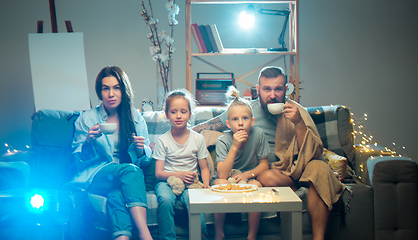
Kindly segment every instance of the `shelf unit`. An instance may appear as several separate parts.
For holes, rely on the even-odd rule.
[[[275,61],[287,56],[289,57],[289,71],[285,74],[291,75],[291,81],[294,85],[295,89],[292,98],[299,103],[299,63],[298,44],[299,46],[298,37],[298,23],[297,19],[298,15],[298,0],[272,0],[250,1],[228,0],[224,1],[216,0],[186,0],[185,13],[186,11],[186,88],[192,93],[192,58],[197,59],[222,71],[225,71],[223,69],[205,60],[204,57],[209,56],[228,56],[259,55],[277,55],[277,57],[261,66],[240,77],[236,77],[236,81],[240,81],[246,83],[247,85],[251,85],[244,80],[245,77],[257,71]],[[226,48],[226,51],[221,53],[192,53],[192,44],[191,21],[192,5],[197,4],[275,4],[277,3],[287,3],[291,12],[289,17],[288,28],[287,28],[289,40],[288,41],[289,44],[287,52],[277,52],[267,51],[267,48],[250,48],[246,49],[230,48],[231,49]]]

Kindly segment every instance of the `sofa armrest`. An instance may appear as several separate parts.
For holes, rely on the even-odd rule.
[[[371,185],[367,169],[367,161],[370,157],[385,156],[391,156],[392,153],[384,146],[380,145],[375,146],[375,145],[366,146],[358,145],[357,145],[353,148],[355,148],[355,159],[353,169],[362,182],[367,185]]]
[[[18,188],[25,187],[29,187],[30,180],[31,176],[31,169],[33,169],[34,160],[33,151],[18,151],[4,154],[0,156],[0,189]]]
[[[392,236],[391,239],[418,239],[418,166],[415,161],[405,157],[380,156],[378,157],[370,157],[367,161],[367,166],[370,183],[373,188],[374,200],[375,239],[388,239],[388,236]]]
[[[30,163],[34,157],[34,155],[32,151],[19,151],[15,152],[12,152],[4,154],[0,156],[0,162],[10,162],[21,161],[25,162]]]

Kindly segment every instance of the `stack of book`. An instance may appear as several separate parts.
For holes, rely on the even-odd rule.
[[[195,23],[191,25],[191,29],[193,37],[195,41],[199,53],[209,53],[213,52],[215,53],[217,52],[222,53],[224,50],[217,28],[215,24],[205,25],[199,25]]]

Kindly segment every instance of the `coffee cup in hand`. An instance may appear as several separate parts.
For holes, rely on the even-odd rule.
[[[100,132],[104,134],[112,134],[116,131],[117,125],[116,123],[102,123],[104,124],[100,124]]]
[[[275,115],[282,113],[284,110],[284,105],[286,104],[282,103],[269,103],[267,106],[268,111],[272,114]]]

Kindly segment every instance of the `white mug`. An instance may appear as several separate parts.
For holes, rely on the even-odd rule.
[[[116,131],[117,125],[116,123],[102,123],[104,124],[100,124],[100,132],[104,133],[105,134],[112,134]]]
[[[282,113],[284,110],[284,105],[286,104],[282,103],[269,103],[268,105],[267,103],[267,108],[270,113],[274,115],[276,115]]]

